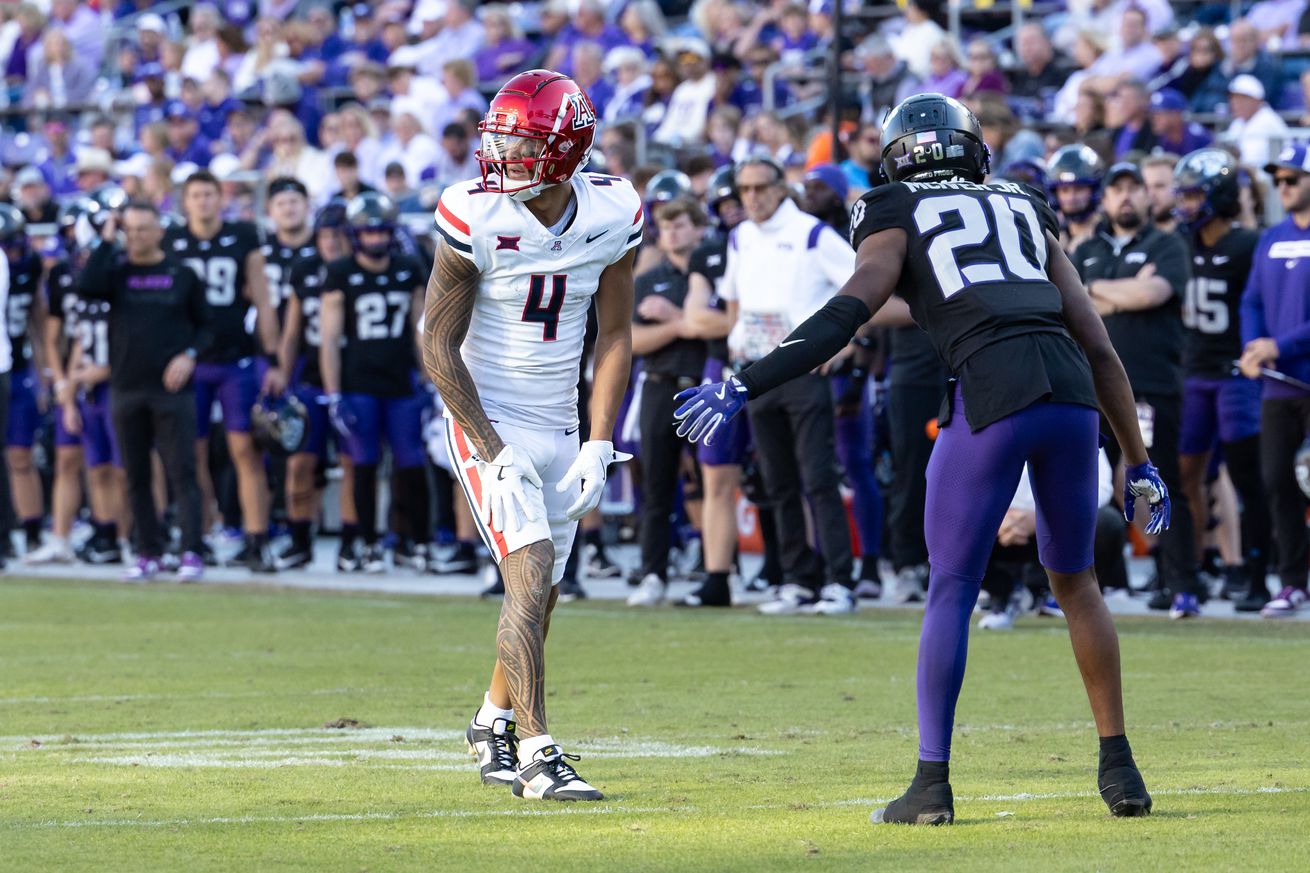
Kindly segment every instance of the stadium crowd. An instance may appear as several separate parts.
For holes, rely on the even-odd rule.
[[[420,379],[410,336],[438,232],[431,215],[445,186],[478,177],[478,124],[494,91],[515,72],[540,66],[570,74],[590,96],[601,126],[590,170],[631,179],[644,197],[648,231],[637,261],[633,377],[616,444],[638,456],[574,548],[560,596],[586,596],[581,579],[622,576],[606,545],[631,537],[642,547],[629,604],[658,605],[675,577],[702,582],[685,606],[729,605],[738,549],[749,539],[766,554],[762,572],[742,585],[775,593],[762,612],[850,612],[862,597],[922,600],[927,577],[923,479],[949,374],[906,312],[882,315],[822,371],[767,399],[719,445],[690,450],[671,431],[674,393],[758,360],[838,289],[852,268],[848,212],[879,179],[882,116],[905,96],[932,90],[963,101],[977,115],[991,150],[993,177],[1028,184],[1047,195],[1063,221],[1062,241],[1102,313],[1137,394],[1142,432],[1175,498],[1173,528],[1158,538],[1131,531],[1112,502],[1118,450],[1106,445],[1096,570],[1106,589],[1127,589],[1126,548],[1155,556],[1150,606],[1190,618],[1210,596],[1277,618],[1304,606],[1310,553],[1305,521],[1310,425],[1310,153],[1310,5],[1304,0],[1231,3],[1101,0],[1037,3],[1041,17],[1012,25],[988,4],[953,31],[944,3],[846,4],[839,35],[832,2],[565,0],[505,5],[452,0],[224,0],[196,4],[49,0],[0,6],[0,56],[6,105],[0,147],[0,244],[5,249],[9,390],[3,422],[7,495],[0,501],[0,558],[35,563],[120,563],[135,580],[169,569],[199,579],[219,537],[241,539],[235,562],[260,573],[308,566],[317,527],[340,535],[339,571],[478,573],[489,564],[474,521],[453,484],[435,390]],[[210,307],[235,314],[178,340],[150,378],[193,380],[198,416],[190,430],[148,415],[128,426],[110,395],[125,380],[123,335],[146,344],[149,330],[113,331],[114,282],[155,282],[154,254],[194,267]],[[1021,602],[1058,615],[1037,569],[1032,494],[1021,484],[988,571],[986,628],[1009,628]],[[362,271],[393,277],[373,318],[342,318],[323,267],[354,250]],[[113,239],[125,228],[130,270],[84,270],[97,238]],[[184,535],[157,547],[157,525],[132,522],[147,506]],[[340,357],[319,354],[322,335],[344,338]],[[191,490],[198,491],[204,541],[195,539]],[[839,93],[828,90],[834,49],[841,59]],[[169,475],[151,477],[152,443]],[[196,462],[177,457],[180,443],[195,442]]]

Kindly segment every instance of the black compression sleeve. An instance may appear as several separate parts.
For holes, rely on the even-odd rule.
[[[739,379],[747,387],[749,397],[755,398],[792,379],[805,374],[826,362],[849,342],[859,328],[872,317],[864,301],[851,295],[839,294],[831,299],[818,311],[798,327],[774,350],[741,373]]]

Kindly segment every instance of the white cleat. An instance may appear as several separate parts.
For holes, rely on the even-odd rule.
[[[626,602],[629,607],[654,607],[660,605],[665,599],[667,592],[667,583],[656,574],[652,573],[646,575],[637,589],[630,594]]]
[[[913,602],[921,602],[925,600],[925,581],[929,569],[925,566],[910,566],[901,569],[897,574],[896,585],[896,598],[899,604],[905,604]]]
[[[583,780],[567,761],[580,759],[575,755],[565,755],[558,745],[549,745],[536,752],[530,762],[520,768],[513,782],[512,792],[515,796],[533,800],[588,801],[603,800],[603,794]]]
[[[858,601],[853,591],[837,583],[828,583],[820,592],[820,598],[809,608],[809,612],[819,615],[831,615],[850,614],[858,611]]]
[[[41,546],[24,556],[23,563],[30,565],[68,564],[74,563],[76,559],[74,552],[67,540],[59,538],[53,538]]]
[[[983,615],[978,624],[979,630],[1008,631],[1013,630],[1014,624],[1014,617],[1012,611],[1008,610],[1002,611],[990,611]]]
[[[497,717],[491,727],[480,726],[472,719],[466,733],[466,741],[469,752],[479,763],[482,783],[492,785],[509,785],[513,783],[517,774],[517,755],[518,741],[515,731],[515,722]]]
[[[760,613],[768,615],[786,615],[810,612],[818,600],[814,592],[803,586],[793,583],[787,583],[780,587],[774,600],[762,604],[757,608]]]

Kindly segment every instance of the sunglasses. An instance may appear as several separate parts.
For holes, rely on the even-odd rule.
[[[1301,180],[1300,176],[1279,175],[1274,177],[1273,182],[1276,187],[1286,186],[1291,187],[1297,186]]]

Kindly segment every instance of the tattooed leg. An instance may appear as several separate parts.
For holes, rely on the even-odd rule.
[[[522,738],[547,734],[544,693],[544,638],[554,591],[551,581],[551,573],[554,563],[554,549],[552,541],[544,540],[512,552],[500,563],[506,591],[497,634],[498,663],[505,681]]]
[[[494,667],[488,692],[489,699],[493,704],[501,709],[512,709],[509,687],[502,664],[498,657]],[[557,601],[559,591],[558,586],[551,586],[551,593],[547,606],[547,616],[542,631],[543,643],[548,636],[550,625],[550,619]]]

